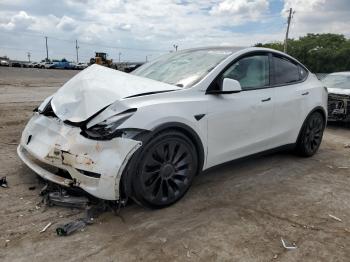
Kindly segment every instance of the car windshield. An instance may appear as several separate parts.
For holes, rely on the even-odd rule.
[[[185,88],[192,86],[198,82],[222,61],[234,52],[233,50],[225,49],[200,49],[198,50],[191,50],[171,53],[171,54],[164,55],[154,61],[145,64],[132,72],[132,74],[175,85]]]
[[[326,87],[330,88],[349,89],[350,89],[350,75],[329,75],[322,80],[322,81],[326,86]]]

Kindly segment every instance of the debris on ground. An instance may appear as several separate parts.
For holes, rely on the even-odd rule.
[[[40,232],[41,233],[45,232],[52,224],[51,222],[47,224]]]
[[[87,197],[83,196],[74,196],[70,195],[64,190],[61,191],[51,192],[48,195],[48,204],[50,205],[54,205],[66,207],[84,209],[88,206],[89,200]]]
[[[341,167],[337,167],[340,169],[348,169],[350,167],[343,166]]]
[[[84,217],[79,218],[69,222],[63,224],[59,224],[56,228],[56,232],[58,236],[68,236],[79,230],[83,231],[86,226],[94,223],[94,219],[98,217],[101,214],[107,211],[113,211],[118,215],[120,208],[126,204],[126,200],[114,201],[108,201],[100,200],[86,194],[81,191],[75,189],[69,188],[64,188],[60,186],[51,183],[47,183],[41,190],[40,194],[42,197],[42,203],[46,204],[46,206],[51,206],[55,205],[57,206],[81,209],[85,209],[85,213]],[[44,232],[51,224],[50,222],[42,231]],[[61,219],[64,216],[60,216]]]
[[[31,186],[27,189],[31,190],[31,191],[36,189],[36,187],[35,186]]]
[[[281,237],[281,241],[284,248],[288,250],[292,250],[297,248],[295,244],[294,243],[291,245],[290,245],[282,238]]]
[[[350,148],[350,144],[346,144],[345,143],[344,148]]]
[[[328,216],[337,221],[341,222],[343,221],[339,218],[333,215],[329,214],[328,215]]]
[[[8,188],[8,184],[6,178],[6,176],[5,176],[1,178],[0,179],[0,186],[4,188]]]
[[[70,235],[76,231],[84,228],[91,222],[87,220],[81,218],[76,220],[65,224],[60,225],[56,228],[56,232],[58,236],[66,236]]]
[[[277,259],[278,257],[278,255],[276,253],[273,257],[273,259]]]

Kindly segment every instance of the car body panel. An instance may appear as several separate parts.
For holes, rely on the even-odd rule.
[[[210,95],[208,106],[208,155],[207,168],[237,158],[269,149],[269,142],[271,131],[271,124],[274,108],[274,104],[273,100],[263,102],[263,100],[273,97],[274,88],[250,91],[244,91],[235,94],[219,95]]]
[[[316,108],[322,108],[326,112],[327,92],[313,74],[309,73],[305,81],[291,85],[253,90],[247,90],[232,94],[213,94],[207,93],[208,88],[220,73],[229,65],[243,55],[255,52],[268,52],[280,54],[295,60],[280,52],[263,48],[255,48],[239,49],[235,48],[233,53],[209,71],[209,73],[190,88],[183,88],[142,77],[121,72],[97,65],[93,65],[79,73],[43,102],[23,132],[19,153],[20,157],[41,175],[47,178],[48,174],[29,163],[21,152],[25,150],[39,160],[68,171],[72,178],[80,183],[76,184],[95,196],[106,199],[119,199],[119,185],[121,175],[126,164],[135,151],[141,146],[141,142],[131,137],[119,136],[107,141],[99,141],[84,137],[81,133],[82,128],[91,128],[123,112],[133,110],[129,117],[118,126],[118,130],[145,130],[151,132],[169,124],[186,126],[198,136],[204,152],[203,170],[222,163],[252,154],[288,144],[296,143],[300,131],[306,117]],[[94,178],[88,178],[76,169],[101,173],[101,185],[88,183]],[[50,103],[56,116],[45,116],[41,114]],[[35,135],[34,140],[27,145],[29,135]],[[87,166],[90,158],[96,164]],[[96,149],[103,145],[102,153]]]
[[[96,141],[83,137],[79,128],[68,126],[61,121],[55,118],[51,118],[35,113],[27,125],[22,134],[20,146],[18,148],[18,153],[21,159],[32,169],[44,178],[56,183],[66,186],[72,185],[80,187],[92,195],[103,199],[114,200],[119,198],[119,184],[121,173],[131,155],[141,146],[141,142],[125,138],[116,138],[110,141]],[[65,179],[40,167],[42,163],[51,165],[66,171],[70,174],[71,179]],[[100,175],[100,178],[91,177],[84,174],[78,170],[91,172]]]
[[[52,107],[58,117],[63,120],[68,120],[72,122],[79,122],[84,121],[103,108],[120,99],[142,93],[176,90],[181,88],[152,80],[135,76],[95,64],[94,64],[73,77],[58,90],[52,100]]]

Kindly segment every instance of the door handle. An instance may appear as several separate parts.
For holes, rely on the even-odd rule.
[[[306,92],[301,94],[304,96],[310,94],[308,93],[310,92]]]
[[[266,102],[271,100],[271,97],[261,100],[261,102]]]

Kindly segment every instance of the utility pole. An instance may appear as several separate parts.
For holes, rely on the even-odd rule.
[[[284,52],[287,53],[287,45],[289,32],[290,26],[291,21],[293,12],[292,8],[289,9],[289,14],[287,22],[287,28],[284,44]]]
[[[46,61],[48,61],[48,45],[47,41],[48,37],[46,36],[45,35],[46,45]]]
[[[77,65],[79,63],[78,50],[79,48],[77,40],[76,41],[76,57]]]
[[[30,52],[27,52],[27,55],[29,63],[32,61],[30,61],[31,53]]]

